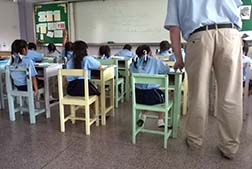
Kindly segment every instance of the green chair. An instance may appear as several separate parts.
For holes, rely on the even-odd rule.
[[[6,80],[7,96],[8,100],[9,112],[10,119],[11,121],[15,121],[15,113],[20,111],[21,115],[24,112],[28,112],[30,117],[30,123],[35,125],[36,121],[36,116],[44,112],[45,112],[45,108],[40,108],[40,106],[39,105],[37,109],[34,103],[34,95],[32,81],[31,72],[29,68],[29,67],[6,66]],[[18,91],[12,81],[11,74],[9,74],[13,71],[24,72],[26,75],[27,87],[27,91]],[[44,88],[40,88],[38,92],[37,100],[39,100],[40,94],[44,93]],[[25,97],[28,103],[28,108],[23,105],[23,97]],[[15,99],[19,97],[19,106],[15,105]]]
[[[114,59],[108,59],[104,60],[102,59],[98,59],[99,62],[103,65],[116,65],[115,70],[115,82],[114,80],[115,88],[115,107],[118,108],[118,103],[120,100],[122,104],[124,101],[124,80],[123,78],[119,78],[118,69],[118,60]],[[120,94],[119,91],[119,86],[120,88]]]
[[[168,90],[169,84],[168,79],[168,75],[162,75],[144,74],[134,73],[131,75],[132,93],[132,141],[134,145],[136,142],[136,138],[137,134],[141,132],[155,134],[163,135],[164,137],[164,147],[166,150],[167,146],[167,141],[170,136],[171,136],[172,130],[173,129],[168,129],[168,122],[172,121],[172,115],[173,102],[169,100]],[[161,89],[164,89],[165,97],[165,102],[161,104],[153,105],[148,105],[140,104],[136,103],[136,100],[135,85],[140,83],[141,84],[159,84]],[[159,112],[163,112],[165,113],[165,117],[164,121],[165,121],[164,131],[157,130],[153,130],[144,128],[144,123],[140,128],[137,124],[137,122],[142,115],[142,111],[146,111]],[[157,119],[159,115],[146,115],[148,114],[144,115],[144,121],[145,121],[149,118],[153,118]]]

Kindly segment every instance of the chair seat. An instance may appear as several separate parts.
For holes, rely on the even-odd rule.
[[[85,103],[85,97],[81,96],[73,96],[68,95],[64,96],[62,100],[61,99],[62,104],[67,105],[83,105],[84,107]],[[96,101],[97,98],[98,100],[98,96],[96,95],[92,95],[94,96],[89,96],[89,104],[94,103],[92,102]]]
[[[122,78],[118,78],[118,80],[115,80],[115,83],[118,84],[123,84],[124,83],[124,79]]]
[[[172,108],[173,103],[174,102],[170,100],[168,104],[168,107],[164,106],[166,105],[162,103],[163,104],[156,104],[155,106],[151,105],[140,104],[136,104],[135,108],[139,110],[147,110],[161,112],[159,111],[163,112],[161,111],[166,111],[170,110],[171,106]]]

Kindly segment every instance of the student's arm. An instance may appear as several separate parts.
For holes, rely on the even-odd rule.
[[[32,81],[34,92],[34,96],[37,96],[38,94],[38,88],[37,79],[35,75],[33,78],[32,76]]]
[[[62,46],[64,47],[68,39],[68,34],[66,28],[63,33],[63,39]]]
[[[184,65],[183,58],[182,60],[181,47],[181,43],[180,32],[180,28],[177,26],[171,26],[169,27],[171,42],[172,48],[174,53],[176,57],[176,62],[174,66],[174,68],[175,70],[180,69],[180,70],[183,69]]]

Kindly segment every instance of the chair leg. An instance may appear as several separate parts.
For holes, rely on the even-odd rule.
[[[90,117],[89,106],[85,106],[85,123],[86,131],[86,135],[90,135]]]
[[[121,97],[121,103],[125,102],[124,101],[124,83],[123,83],[120,85],[121,89],[121,95],[122,99]]]
[[[181,114],[186,115],[187,111],[187,101],[188,95],[188,91],[187,87],[184,87],[183,96],[183,113]]]
[[[164,121],[165,119],[164,133],[164,148],[166,149],[167,148],[168,134],[168,112],[165,112],[165,117]]]
[[[96,122],[96,126],[99,126],[99,99],[97,99],[94,104],[95,104],[95,114]]]
[[[73,118],[77,117],[76,116],[75,106],[73,105],[70,106],[71,117]],[[75,121],[75,119],[71,119],[73,125],[74,124],[75,124],[76,119]]]
[[[115,107],[118,108],[118,94],[119,96],[118,88],[118,84],[115,84],[115,100],[114,98],[115,102]]]
[[[29,110],[30,122],[31,124],[35,124],[36,122],[36,117],[35,113],[34,100],[32,95],[31,97],[33,98],[29,98],[28,96],[28,104]]]
[[[8,101],[9,111],[9,117],[11,121],[15,121],[15,112],[14,101],[14,97],[9,95],[6,97],[8,97]]]
[[[135,108],[133,108],[132,115],[132,143],[135,144],[136,144],[136,112]]]
[[[24,107],[23,106],[23,103],[22,96],[19,96],[18,99],[19,104],[20,108]],[[22,109],[20,109],[20,114],[23,115],[23,113]]]
[[[65,123],[64,110],[64,105],[63,104],[59,104],[60,114],[60,126],[61,132],[65,132]]]

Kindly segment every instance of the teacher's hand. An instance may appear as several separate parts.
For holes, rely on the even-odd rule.
[[[174,69],[176,72],[178,68],[181,72],[184,67],[184,63],[183,60],[178,59],[178,61],[177,59],[174,65]]]

